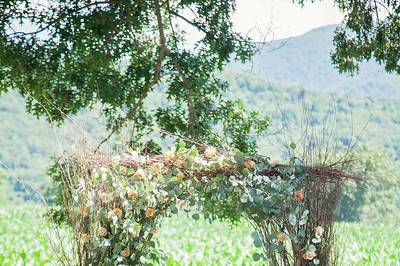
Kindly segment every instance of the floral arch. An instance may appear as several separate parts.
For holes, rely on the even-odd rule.
[[[51,170],[53,178],[60,186],[58,197],[61,208],[53,214],[73,227],[78,265],[145,265],[162,264],[162,252],[158,247],[156,236],[157,229],[162,223],[162,218],[176,215],[180,208],[191,211],[193,219],[198,219],[201,215],[210,220],[219,219],[237,222],[243,219],[248,221],[254,229],[253,236],[254,244],[261,252],[253,254],[254,260],[264,260],[272,265],[331,265],[334,256],[332,252],[333,236],[333,223],[338,193],[343,180],[352,177],[343,173],[341,164],[326,166],[304,166],[298,158],[292,157],[287,164],[273,164],[267,157],[255,156],[249,157],[240,153],[235,154],[209,147],[201,154],[196,147],[187,148],[182,144],[176,151],[154,156],[144,156],[134,153],[116,156],[88,153],[78,155],[64,156]]]

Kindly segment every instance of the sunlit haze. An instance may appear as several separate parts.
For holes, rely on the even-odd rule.
[[[340,23],[343,17],[336,6],[334,6],[333,0],[325,0],[315,3],[307,3],[303,8],[301,5],[293,3],[292,0],[238,0],[236,10],[232,20],[236,31],[249,36],[256,41],[270,41],[293,36],[297,36],[316,28],[323,26]],[[180,28],[186,30],[188,44],[192,44],[204,37],[203,33],[195,29],[182,21],[178,21]],[[192,19],[193,14],[189,11],[185,16]]]
[[[252,29],[252,36],[256,38],[259,35],[255,27],[264,30],[272,25],[273,35],[273,39],[278,39],[293,36],[300,35],[314,28],[331,24],[339,23],[343,17],[336,6],[335,7],[332,0],[327,0],[312,4],[311,1],[302,8],[299,4],[295,4],[290,0],[238,0],[237,6],[237,10],[234,16],[233,22],[237,30],[243,33],[247,33]]]

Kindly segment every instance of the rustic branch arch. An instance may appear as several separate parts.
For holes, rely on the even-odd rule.
[[[53,169],[53,178],[60,186],[60,200],[62,207],[58,214],[73,228],[77,249],[78,265],[150,265],[161,260],[161,254],[154,239],[157,229],[163,218],[177,213],[179,204],[194,213],[193,218],[198,219],[200,212],[210,219],[248,220],[254,229],[253,236],[255,246],[261,251],[252,255],[255,260],[264,260],[273,265],[330,265],[332,257],[332,229],[337,198],[341,183],[347,178],[355,178],[343,173],[343,163],[327,166],[305,166],[296,158],[291,158],[287,164],[272,164],[268,158],[257,156],[248,157],[244,155],[218,151],[210,146],[201,155],[195,147],[189,148],[181,146],[177,151],[155,156],[142,156],[135,153],[116,156],[91,153],[67,156],[60,159]]]

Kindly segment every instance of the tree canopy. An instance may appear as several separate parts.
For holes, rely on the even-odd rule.
[[[340,72],[348,72],[353,73],[357,72],[361,61],[373,59],[385,66],[386,71],[400,73],[400,40],[399,36],[400,28],[400,2],[397,0],[362,0],[358,1],[350,0],[334,0],[335,4],[340,11],[344,14],[344,19],[341,25],[337,27],[334,38],[335,50],[332,54],[332,60]],[[309,2],[316,2],[316,0],[293,0],[303,5]]]
[[[85,107],[91,107],[96,103],[101,103],[110,128],[115,132],[127,121],[133,121],[137,137],[149,132],[155,122],[162,129],[212,143],[220,141],[215,134],[210,134],[214,125],[220,124],[235,146],[244,150],[254,150],[255,142],[242,136],[252,130],[264,130],[268,123],[268,118],[258,119],[256,113],[246,115],[242,106],[221,98],[228,85],[216,77],[216,73],[233,59],[245,61],[250,58],[254,50],[250,40],[233,31],[230,19],[235,7],[235,1],[146,1],[138,0],[134,1],[49,1],[45,3],[28,1],[6,1],[2,3],[0,43],[1,92],[14,87],[27,99],[27,109],[37,115],[47,115],[50,121],[62,122],[67,114],[73,114]],[[165,106],[161,105],[151,113],[144,107],[144,100],[160,83],[169,104]],[[203,34],[202,38],[194,44],[188,43],[184,30],[180,26],[183,22]],[[29,24],[30,31],[23,29]]]
[[[236,1],[171,0],[97,1],[84,0],[46,1],[7,0],[0,3],[0,93],[15,88],[25,97],[28,110],[37,116],[44,115],[51,121],[61,123],[68,114],[74,114],[83,108],[91,108],[97,103],[101,104],[111,132],[118,131],[125,122],[131,122],[137,140],[156,126],[164,130],[216,145],[221,143],[221,137],[229,144],[243,151],[255,151],[256,145],[250,133],[260,133],[268,127],[268,117],[261,117],[256,113],[247,113],[240,104],[223,97],[228,85],[217,76],[231,60],[247,61],[256,50],[252,40],[234,31],[231,20]],[[400,41],[397,36],[399,24],[398,15],[399,10],[398,1],[362,1],[336,0],[337,7],[345,14],[345,20],[337,30],[334,40],[336,48],[332,55],[333,61],[341,71],[357,71],[357,62],[373,57],[385,65],[387,70],[400,72],[398,65]],[[168,104],[161,104],[151,111],[145,105],[145,100],[153,90],[161,91],[167,100]],[[193,44],[188,39],[187,26],[200,33],[201,37]],[[299,4],[306,4],[307,0],[293,0]]]

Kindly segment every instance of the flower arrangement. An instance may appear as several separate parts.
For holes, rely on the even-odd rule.
[[[331,200],[337,186],[346,176],[340,169],[332,166],[326,167],[308,167],[303,165],[300,160],[294,157],[286,164],[272,164],[269,158],[258,156],[249,157],[244,154],[221,151],[209,146],[202,154],[196,147],[187,148],[183,143],[177,150],[153,157],[133,153],[120,155],[116,157],[100,154],[84,154],[80,156],[66,156],[58,161],[58,171],[53,172],[53,178],[58,181],[61,197],[61,216],[74,230],[76,236],[79,265],[146,265],[162,260],[162,252],[158,247],[156,236],[157,229],[162,225],[162,218],[177,214],[180,207],[191,213],[193,219],[199,219],[201,213],[207,220],[224,219],[234,223],[245,219],[252,225],[254,244],[261,251],[252,255],[255,260],[264,260],[274,265],[318,265],[329,261],[331,241],[330,235],[331,220],[322,220],[320,210],[316,211],[310,202],[321,201],[321,194],[313,198],[308,189],[311,183],[323,187],[326,194],[322,199]],[[330,214],[334,213],[334,209],[330,208],[323,211]]]

